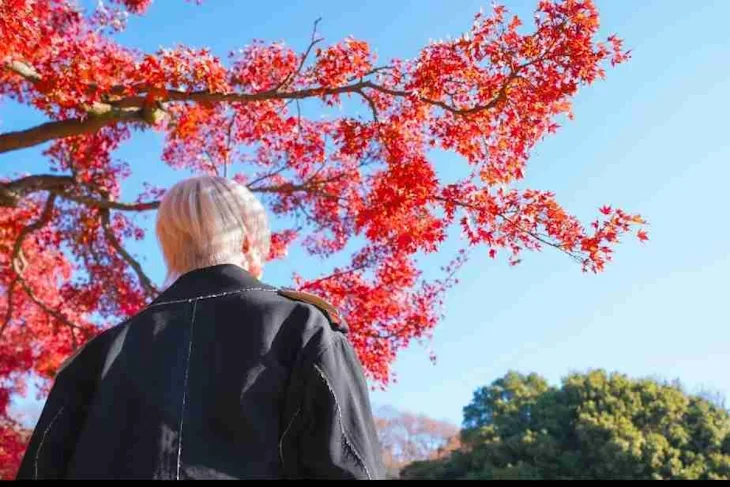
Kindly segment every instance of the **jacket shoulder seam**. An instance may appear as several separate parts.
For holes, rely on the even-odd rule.
[[[277,292],[277,289],[265,288],[246,288],[220,293],[197,296],[188,298],[175,300],[165,301],[150,304],[144,309],[149,309],[158,306],[173,304],[188,303],[200,300],[217,298],[235,294],[241,294],[252,291],[273,292]]]
[[[336,325],[340,325],[342,321],[339,311],[332,305],[320,297],[314,294],[287,289],[279,289],[277,293],[291,300],[307,303],[312,305],[325,314],[329,321]]]

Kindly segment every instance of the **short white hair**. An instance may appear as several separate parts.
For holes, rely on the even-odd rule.
[[[264,264],[268,257],[271,237],[265,210],[255,196],[243,185],[225,178],[205,175],[193,177],[177,183],[165,192],[157,214],[156,233],[167,268],[167,285],[182,274],[199,268],[228,263],[239,265],[257,277],[261,276]]]

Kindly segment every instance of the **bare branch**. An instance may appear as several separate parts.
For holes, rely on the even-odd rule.
[[[210,169],[214,174],[215,176],[219,176],[219,171],[217,166],[215,163],[214,159],[209,151],[206,149],[205,151],[204,149],[204,154],[207,159],[208,164],[209,162]]]
[[[379,122],[379,118],[378,111],[377,107],[373,99],[369,96],[362,90],[360,90],[359,93],[367,102],[369,105],[372,112],[373,118],[375,123]]]
[[[139,262],[132,257],[127,250],[123,247],[112,229],[110,219],[110,211],[104,208],[101,212],[101,220],[104,233],[108,241],[121,257],[130,265],[137,275],[139,282],[145,290],[149,297],[155,296],[158,292],[156,288],[149,278],[144,272]]]
[[[21,198],[33,192],[42,191],[63,191],[70,186],[74,184],[74,179],[70,176],[62,176],[56,175],[42,174],[23,177],[16,180],[3,183],[0,183],[0,206],[11,207],[16,207]]]
[[[38,83],[42,78],[33,67],[27,64],[20,61],[14,60],[6,63],[6,67],[10,70],[21,76],[30,82],[34,84]]]
[[[339,277],[357,272],[364,269],[368,266],[367,263],[365,263],[354,267],[333,273],[329,275],[304,284],[301,289],[305,290],[315,285],[327,280],[334,279]]]
[[[237,113],[234,112],[231,119],[227,132],[227,154],[226,161],[224,161],[223,173],[223,177],[226,178],[227,176],[227,169],[230,164],[232,164],[231,158],[232,146],[232,139],[233,129],[235,125]]]
[[[2,153],[34,146],[56,139],[96,132],[105,126],[128,122],[141,122],[145,121],[142,108],[135,110],[112,110],[101,115],[90,115],[84,118],[48,122],[26,130],[10,132],[0,134],[0,153]]]
[[[275,176],[281,173],[290,167],[286,165],[283,165],[275,171],[270,173],[265,174],[259,177],[253,181],[247,184],[248,189],[254,192],[253,186],[265,180]]]
[[[70,200],[89,206],[107,210],[111,209],[123,211],[147,211],[157,209],[160,204],[160,200],[155,200],[144,202],[132,203],[128,203],[109,200],[98,199],[86,196],[66,192],[64,193],[55,193],[64,198]]]
[[[318,222],[321,227],[321,223],[319,223],[315,217],[311,214],[304,205],[301,199],[302,198],[298,198],[294,200],[297,208],[304,216],[306,221],[312,222],[316,224]]]
[[[297,117],[297,121],[298,135],[301,140],[302,135],[301,112],[301,110],[299,100],[296,100]]]
[[[0,184],[0,206],[15,207],[23,197],[38,191],[48,191],[62,198],[82,204],[90,207],[110,209],[125,211],[146,211],[158,208],[160,203],[158,200],[144,202],[128,203],[96,198],[74,192],[80,184],[72,176],[43,174],[24,177]]]

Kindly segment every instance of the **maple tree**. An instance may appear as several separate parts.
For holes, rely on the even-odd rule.
[[[443,293],[456,282],[455,273],[467,260],[469,248],[482,247],[494,258],[500,250],[515,264],[523,251],[554,247],[579,263],[588,272],[603,269],[621,235],[642,227],[642,217],[606,206],[588,227],[560,207],[552,192],[516,189],[512,183],[523,178],[530,151],[544,136],[558,129],[558,118],[571,115],[570,99],[579,88],[604,76],[604,68],[629,58],[618,37],[598,40],[599,15],[591,0],[538,1],[532,32],[522,33],[520,20],[496,5],[489,15],[478,14],[464,37],[427,44],[414,59],[378,63],[366,42],[350,38],[325,47],[315,30],[310,44],[300,53],[281,43],[255,42],[222,60],[208,50],[177,47],[146,54],[119,44],[113,34],[123,29],[127,13],[143,14],[151,0],[119,0],[90,12],[63,0],[4,0],[0,2],[0,96],[43,113],[48,121],[26,129],[0,133],[0,155],[43,144],[48,172],[27,174],[3,156],[7,174],[0,182],[0,465],[13,465],[22,446],[7,408],[12,395],[23,393],[31,373],[48,383],[62,360],[101,329],[137,311],[159,291],[124,242],[145,237],[136,216],[154,210],[164,189],[149,185],[136,199],[123,201],[119,185],[134,168],[113,158],[114,151],[137,131],[155,130],[164,135],[163,163],[196,172],[220,172],[238,180],[262,197],[274,217],[290,218],[298,223],[272,236],[272,259],[282,257],[290,244],[299,243],[312,256],[326,258],[347,253],[348,262],[313,280],[293,275],[295,287],[324,296],[348,317],[352,340],[372,380],[386,384],[395,354],[413,339],[427,336],[439,320]],[[415,257],[438,251],[451,228],[463,231],[463,246],[437,280],[424,280]],[[462,157],[470,175],[449,184],[440,181],[432,159],[432,149],[450,150]],[[366,109],[367,117],[342,113],[325,119],[302,116],[299,104],[306,100],[328,107],[355,102]]]

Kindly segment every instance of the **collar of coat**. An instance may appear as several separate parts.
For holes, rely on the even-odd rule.
[[[334,328],[344,332],[348,331],[345,321],[335,307],[320,297],[310,293],[288,289],[279,289],[264,283],[260,281],[243,268],[233,264],[221,264],[191,271],[182,275],[168,288],[157,297],[151,304],[157,304],[171,301],[192,300],[205,296],[230,293],[252,289],[265,290],[276,292],[280,295],[289,299],[314,305],[324,313]]]

